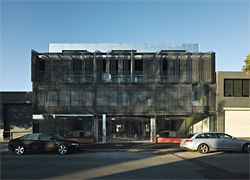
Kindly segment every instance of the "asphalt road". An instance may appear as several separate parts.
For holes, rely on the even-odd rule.
[[[210,153],[205,155],[194,152],[168,152],[164,150],[154,150],[156,151],[144,152],[95,152],[90,153],[86,152],[66,155],[50,154],[29,154],[21,156],[17,156],[13,154],[5,154],[1,155],[1,179],[218,179],[249,179],[249,171],[250,154],[227,152],[226,153],[218,152]]]

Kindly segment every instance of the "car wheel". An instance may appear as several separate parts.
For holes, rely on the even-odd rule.
[[[243,147],[243,152],[248,153],[250,153],[250,144],[248,143],[246,144],[244,144]]]
[[[210,152],[209,151],[209,146],[206,144],[200,144],[198,147],[198,151],[203,154]]]
[[[17,155],[21,155],[24,154],[25,150],[25,148],[21,145],[19,145],[15,147],[15,152]]]
[[[58,150],[57,148],[59,154],[63,155],[67,153],[67,146],[62,144],[58,146]]]

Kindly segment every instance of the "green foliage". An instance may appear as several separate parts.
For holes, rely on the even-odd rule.
[[[250,74],[250,54],[248,54],[244,62],[245,62],[245,64],[242,68],[242,71],[245,72],[249,72]]]

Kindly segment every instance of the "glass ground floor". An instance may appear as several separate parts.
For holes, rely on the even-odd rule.
[[[195,132],[216,131],[216,123],[215,116],[202,115],[188,116],[124,116],[116,116],[103,114],[101,115],[79,114],[38,114],[33,116],[33,131],[36,132],[51,133],[58,134],[62,136],[69,134],[83,138],[88,137],[93,137],[96,142],[122,142],[145,141],[152,141],[156,134],[161,131],[165,131],[169,132],[169,137],[182,137],[189,133]]]

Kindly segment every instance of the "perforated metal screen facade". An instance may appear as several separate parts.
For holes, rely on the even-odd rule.
[[[168,50],[157,52],[138,52],[134,50],[116,50],[108,52],[68,51],[61,53],[39,53],[32,50],[32,72],[34,113],[81,113],[100,114],[104,113],[118,115],[188,115],[204,113],[211,114],[215,114],[215,53],[212,52],[204,53],[199,52],[195,53],[187,52],[183,50],[177,51]]]

